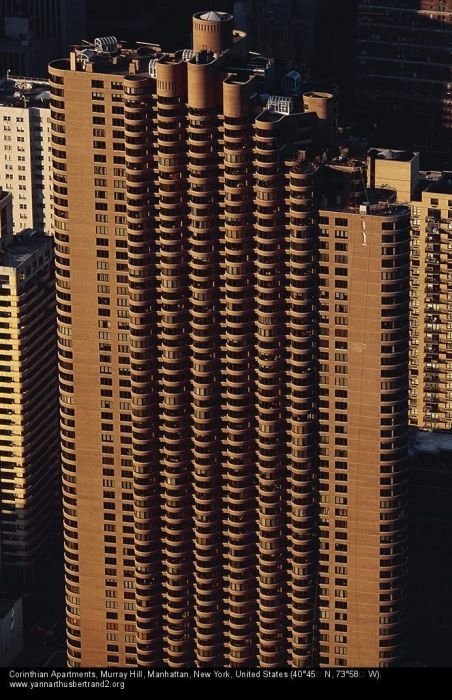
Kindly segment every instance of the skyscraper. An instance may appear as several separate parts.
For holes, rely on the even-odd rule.
[[[363,163],[347,163],[334,163],[325,168],[319,215],[319,449],[320,513],[319,592],[320,623],[319,627],[320,663],[332,666],[385,666],[400,662],[403,654],[406,616],[407,532],[406,528],[408,436],[408,285],[410,208],[388,204],[378,190],[365,190]]]
[[[82,40],[86,31],[86,0],[0,0],[0,75],[5,75],[9,69],[14,75],[47,77],[47,63],[59,55],[66,53],[70,45]]]
[[[56,371],[55,304],[52,242],[48,237],[23,233],[13,236],[12,229],[11,194],[0,191],[0,482],[1,500],[0,511],[1,561],[4,574],[18,574],[26,578],[34,575],[47,559],[55,532],[55,509],[59,461],[58,438],[58,395]]]
[[[387,646],[386,636],[400,621],[398,602],[384,604],[379,596],[403,597],[404,555],[402,542],[405,450],[407,385],[396,386],[383,372],[405,372],[407,333],[405,300],[408,211],[377,205],[365,191],[363,170],[345,160],[330,167],[310,162],[305,149],[323,150],[334,140],[334,96],[314,91],[302,97],[288,75],[278,82],[272,59],[248,53],[245,34],[234,30],[231,14],[213,11],[194,14],[192,48],[166,55],[153,43],[133,50],[120,47],[113,37],[102,38],[51,64],[52,130],[59,147],[53,158],[59,339],[69,661],[70,665],[222,665],[303,666],[320,663],[390,663],[402,653],[399,639]],[[349,484],[340,457],[319,467],[319,446],[347,452],[351,467]],[[346,581],[354,595],[350,600],[318,578],[319,546],[323,574]],[[319,249],[318,207],[322,217],[331,217]],[[317,633],[319,618],[332,620],[319,647]],[[330,408],[329,418],[318,408],[319,385]],[[319,372],[319,342],[331,365]],[[318,496],[322,499],[322,540],[318,536]],[[328,298],[327,277],[341,296]],[[326,329],[342,345],[327,347]],[[365,643],[358,627],[363,624],[369,638]],[[330,243],[331,259],[321,262]],[[396,285],[398,298],[387,306]]]
[[[51,171],[50,96],[48,83],[44,81],[37,82],[30,79],[10,80],[5,78],[0,84],[0,159],[3,165],[0,171],[0,187],[13,195],[13,223],[16,233],[26,229],[34,229],[41,232],[51,232],[51,208],[52,204],[51,185]]]
[[[356,89],[357,106],[367,124],[371,113],[379,142],[390,146],[419,147],[448,156],[452,139],[452,70],[450,64],[449,50],[452,18],[452,0],[361,0],[358,4],[358,23]]]

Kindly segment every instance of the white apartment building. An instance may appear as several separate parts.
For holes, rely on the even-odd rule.
[[[48,92],[48,84],[44,81],[25,78],[7,78],[0,83],[0,164],[0,187],[13,195],[13,220],[15,233],[28,228],[47,233],[51,233],[51,146],[50,123],[50,96]]]

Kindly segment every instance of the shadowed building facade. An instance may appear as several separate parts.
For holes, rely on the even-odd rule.
[[[1,565],[5,575],[14,575],[28,581],[41,569],[48,559],[55,535],[59,456],[58,447],[58,399],[55,324],[55,299],[52,243],[50,238],[25,231],[17,235],[12,234],[12,194],[0,191],[0,484]]]
[[[86,0],[0,0],[0,75],[4,75],[10,70],[14,75],[47,77],[47,63],[57,56],[67,52],[71,44],[82,39],[86,30]]]
[[[326,9],[326,3],[322,0],[262,0],[258,2],[254,0],[240,0],[234,3],[234,10],[237,28],[246,30],[250,40],[250,48],[263,53],[269,53],[279,59],[284,60],[301,72],[304,80],[310,79],[314,55],[316,34],[318,30],[320,21]]]
[[[356,107],[368,129],[370,118],[375,125],[375,137],[377,142],[397,147],[420,147],[427,151],[436,152],[440,164],[447,159],[452,141],[452,74],[449,51],[452,29],[452,0],[359,0],[358,6],[356,89]]]
[[[402,373],[407,339],[404,296],[384,311],[383,267],[393,268],[395,284],[405,284],[406,210],[358,208],[365,201],[362,170],[346,162],[333,168],[308,161],[305,149],[323,149],[334,140],[334,97],[326,93],[292,94],[276,84],[272,60],[248,53],[245,34],[233,30],[233,17],[227,13],[203,12],[193,17],[193,48],[166,55],[156,44],[129,51],[109,37],[73,51],[69,59],[51,63],[53,162],[63,445],[63,479],[69,664],[78,665],[262,666],[390,663],[402,653],[398,636],[388,645],[386,636],[400,618],[396,604],[383,623],[379,588],[403,597],[403,553],[397,578],[392,557],[402,504],[388,496],[406,463],[403,443],[394,451],[382,440],[404,427],[404,388],[382,397],[383,346],[399,333],[395,358]],[[349,449],[350,483],[345,485],[342,464],[319,465],[319,435],[327,449]],[[320,553],[323,574],[346,579],[354,598],[344,605],[344,595],[318,581]],[[328,346],[328,371],[319,366],[319,333],[327,330],[342,346]],[[330,296],[326,322],[321,316],[329,273],[336,280],[339,297]],[[329,419],[319,411],[318,387],[331,388],[331,403]],[[335,448],[332,416],[346,405],[340,440]],[[348,357],[347,320],[350,316],[350,360],[341,360],[335,397],[335,352]],[[337,265],[336,256],[347,258],[346,248],[333,250],[336,229],[342,232],[337,242],[350,247],[350,259]],[[319,253],[321,240],[332,245],[326,273]],[[318,621],[331,617],[319,648]],[[319,236],[318,213],[333,223]],[[382,531],[381,507],[395,514]],[[319,494],[325,511],[319,540]],[[376,356],[364,351],[364,345],[380,347]],[[340,561],[332,553],[340,540]],[[368,641],[358,638],[364,623]],[[359,373],[347,375],[353,361]],[[360,531],[367,510],[366,530]]]

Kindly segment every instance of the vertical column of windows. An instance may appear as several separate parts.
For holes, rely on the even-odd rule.
[[[163,514],[164,552],[164,658],[171,666],[178,667],[193,664],[193,596],[192,489],[190,468],[192,451],[190,418],[189,295],[188,236],[186,151],[187,131],[187,110],[183,94],[163,95],[161,81],[157,79],[157,129],[159,168],[159,263],[160,267],[159,312],[159,331],[161,374],[160,417],[162,440],[162,460],[164,484]]]
[[[256,445],[254,343],[255,324],[254,301],[254,267],[252,149],[253,145],[251,117],[229,117],[226,112],[224,119],[224,216],[225,242],[223,256],[223,352],[224,438],[223,451],[224,473],[223,484],[224,494],[225,572],[225,603],[227,642],[226,658],[231,665],[250,665],[256,661],[256,625],[257,603],[256,568],[257,546],[255,527],[256,516],[255,451]]]
[[[310,165],[299,162],[292,167],[289,174],[289,260],[288,264],[289,302],[287,338],[288,388],[288,491],[289,623],[289,664],[300,667],[314,665],[313,644],[317,575],[316,541],[317,537],[317,410],[316,404],[317,362],[316,334],[317,320],[316,287],[316,260],[317,238],[314,226],[313,177],[314,173]]]
[[[222,623],[223,591],[221,535],[222,530],[221,455],[222,422],[221,385],[220,272],[220,248],[218,192],[220,188],[218,162],[219,138],[217,108],[189,108],[188,144],[190,303],[193,453],[192,458],[194,486],[194,558],[195,582],[194,601],[196,662],[201,665],[222,665],[223,637]]]
[[[123,480],[123,518],[127,524],[133,514],[133,524],[124,526],[125,560],[125,585],[129,586],[124,598],[126,624],[136,623],[136,664],[147,665],[161,663],[161,631],[160,518],[158,458],[158,408],[155,398],[158,392],[156,286],[156,237],[155,188],[152,170],[156,157],[152,136],[153,117],[152,80],[147,76],[131,77],[124,80],[124,94],[115,85],[112,94],[112,109],[115,147],[113,156],[114,176],[119,179],[115,206],[116,242],[116,266],[118,291],[119,393],[125,407],[130,406],[131,412],[124,415],[121,438],[121,460]],[[122,342],[128,337],[130,356],[121,353],[128,348]],[[128,271],[128,301],[123,295]],[[123,223],[127,221],[127,244],[123,234]],[[126,199],[122,198],[124,174],[126,183]],[[125,144],[121,139],[123,119]],[[125,650],[135,651],[129,643]]]
[[[258,485],[258,659],[261,666],[277,666],[286,662],[287,655],[286,640],[283,631],[287,625],[287,582],[286,565],[287,543],[286,502],[287,485],[286,456],[286,398],[285,394],[286,364],[285,331],[286,311],[285,246],[286,242],[285,221],[285,184],[281,150],[282,145],[278,122],[256,120],[254,146],[256,173],[255,205],[257,218],[255,243],[256,263],[256,400],[257,430],[256,461]]]

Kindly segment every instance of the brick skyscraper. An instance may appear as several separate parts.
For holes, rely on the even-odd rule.
[[[320,564],[319,568],[320,644],[320,663],[332,666],[368,666],[389,665],[400,661],[406,622],[407,531],[406,527],[408,447],[408,280],[410,211],[408,206],[387,206],[377,190],[364,191],[362,163],[339,163],[325,167],[325,175],[320,187],[322,204],[319,214],[319,390]]]
[[[304,666],[318,662],[317,619],[330,620],[331,629],[322,629],[321,663],[388,663],[400,656],[398,601],[383,610],[383,596],[403,597],[404,556],[397,532],[403,529],[403,484],[394,485],[405,465],[406,449],[396,443],[395,431],[406,427],[407,386],[381,386],[386,342],[401,366],[383,371],[403,372],[407,337],[404,293],[387,309],[382,267],[398,286],[405,284],[408,221],[405,209],[359,207],[364,198],[360,168],[309,164],[305,148],[329,145],[334,137],[334,97],[324,93],[297,94],[287,75],[275,96],[273,61],[248,53],[245,34],[233,30],[232,15],[207,11],[193,16],[193,48],[168,55],[152,44],[133,51],[119,47],[113,38],[100,39],[51,64],[53,154],[62,416],[69,663],[73,665],[136,664]],[[328,391],[329,417],[319,412],[318,340],[327,329],[341,346],[320,348],[332,366],[320,372],[320,387]],[[322,573],[341,579],[336,588],[318,587],[318,495],[322,494]],[[322,449],[348,450],[350,481],[346,483],[343,461],[321,464],[319,492],[319,429]],[[318,192],[324,217],[332,217],[321,252],[331,243],[331,259],[319,268]],[[327,301],[326,274],[335,281],[338,297]],[[319,326],[318,271],[323,285]],[[343,580],[353,595],[346,601]],[[352,361],[359,374],[348,376]]]

